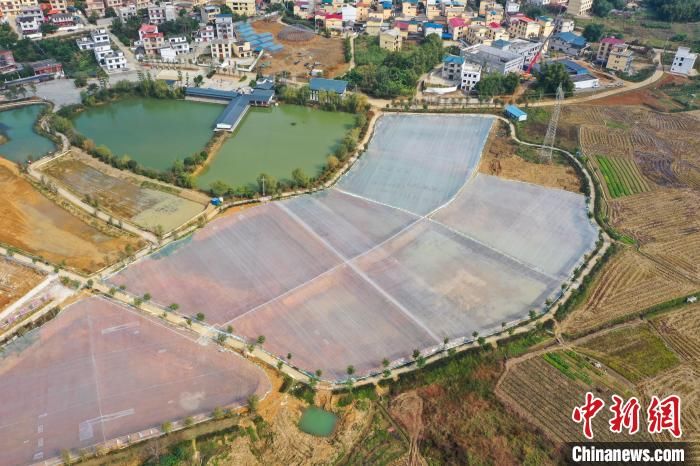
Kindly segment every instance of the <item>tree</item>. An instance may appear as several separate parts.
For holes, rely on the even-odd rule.
[[[323,372],[322,371],[321,369],[317,369],[315,372],[316,377],[320,378],[321,377]]]
[[[594,15],[601,17],[606,17],[613,8],[613,5],[607,0],[593,0],[592,11]]]
[[[149,293],[145,293],[143,296],[143,301],[145,301],[146,302],[151,300],[151,294]]]
[[[415,349],[412,354],[413,359],[417,359],[420,355],[420,351],[417,349]]]
[[[259,403],[259,399],[257,395],[253,394],[253,395],[249,396],[247,402],[247,407],[249,412],[252,413],[256,413],[258,408]]]
[[[287,360],[291,360],[292,358],[292,353],[288,353],[287,356]]]
[[[292,173],[292,178],[295,185],[301,188],[305,188],[309,186],[310,180],[308,176],[307,176],[301,168],[295,168]]]
[[[210,192],[212,196],[217,197],[223,197],[231,192],[231,187],[222,181],[215,181],[210,184]]]
[[[529,311],[529,318],[531,319],[535,319],[537,317],[537,313],[536,310],[533,309]]]
[[[232,325],[228,325],[226,331],[227,333],[232,334],[234,330],[233,326]]]
[[[349,365],[346,370],[346,371],[349,376],[351,376],[355,373],[355,369],[353,365]]]
[[[382,366],[385,368],[389,366],[390,365],[390,361],[386,358],[385,357],[382,361]]]
[[[260,346],[262,346],[266,340],[264,335],[259,335],[256,340],[256,343]]]
[[[586,25],[584,29],[582,34],[585,39],[590,42],[598,42],[602,37],[605,31],[604,25],[596,23],[592,23],[587,25]]]
[[[218,333],[216,339],[218,343],[222,345],[224,344],[226,339],[226,335],[223,333]]]
[[[72,462],[71,454],[70,450],[66,449],[62,449],[60,455],[61,455],[61,459],[64,465],[70,465]]]
[[[195,317],[197,321],[201,322],[205,320],[205,316],[202,312],[198,312]]]
[[[223,419],[225,414],[223,409],[220,407],[215,407],[212,413],[212,417],[217,420]]]
[[[194,423],[194,418],[191,416],[189,416],[184,419],[183,423],[185,427],[189,427],[193,425]]]
[[[172,432],[173,428],[173,426],[171,422],[169,421],[167,421],[163,423],[161,427],[162,430],[166,435]]]
[[[478,337],[479,333],[478,331],[474,331],[472,334],[473,337],[476,338]]]
[[[200,87],[202,84],[204,80],[204,78],[202,75],[198,75],[194,78],[193,82],[194,80],[195,87]]]
[[[425,358],[423,356],[419,356],[416,360],[416,366],[419,368],[421,368],[425,366],[426,362]]]
[[[179,305],[177,303],[173,303],[169,305],[168,308],[169,309],[174,312],[175,310],[176,312],[179,308]]]
[[[540,71],[537,75],[537,80],[536,87],[546,95],[554,96],[556,94],[558,86],[561,85],[563,89],[565,96],[569,97],[573,95],[574,84],[568,72],[562,63],[542,64]]]

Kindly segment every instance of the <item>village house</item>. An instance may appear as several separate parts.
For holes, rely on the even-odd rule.
[[[524,39],[537,39],[540,35],[541,25],[536,21],[523,15],[512,17],[510,23],[509,31],[512,37],[516,37]]]
[[[320,93],[332,93],[341,97],[341,98],[345,96],[347,89],[348,82],[343,80],[338,80],[322,78],[311,78],[309,83],[310,97],[310,101],[318,101]]]
[[[232,13],[240,15],[251,16],[255,16],[256,12],[256,5],[255,0],[226,0],[225,4],[231,9]]]
[[[630,73],[633,59],[633,52],[625,42],[621,44],[616,44],[612,46],[605,66],[609,69],[624,73]]]
[[[588,47],[587,41],[581,36],[569,32],[567,33],[559,33],[552,37],[549,49],[552,51],[560,51],[568,55],[576,57],[580,56]]]
[[[451,36],[452,40],[456,41],[462,39],[466,39],[467,34],[468,22],[464,19],[459,17],[450,18],[447,22],[448,24],[448,30]]]
[[[385,31],[381,31],[379,35],[379,42],[380,48],[392,51],[393,52],[399,51],[401,49],[402,41],[401,31],[397,28],[393,28]]]
[[[401,4],[402,11],[402,15],[405,17],[412,18],[418,16],[418,0],[403,0]]]

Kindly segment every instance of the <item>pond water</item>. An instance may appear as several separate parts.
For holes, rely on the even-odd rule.
[[[314,406],[310,406],[304,410],[299,423],[299,428],[304,432],[317,436],[326,437],[330,436],[333,432],[337,423],[338,419],[336,415],[330,412]]]
[[[111,104],[89,108],[77,116],[73,121],[78,132],[91,139],[98,145],[106,145],[116,157],[126,154],[145,167],[160,170],[168,170],[177,159],[182,160],[186,157],[201,151],[211,137],[214,122],[225,107],[217,104],[177,100],[169,100],[129,98]]]
[[[348,113],[323,111],[295,105],[281,105],[269,109],[251,108],[234,133],[224,144],[206,169],[201,172],[196,181],[198,187],[205,190],[215,181],[222,181],[232,187],[251,184],[255,185],[259,174],[265,173],[279,179],[290,179],[293,169],[300,168],[309,176],[316,176],[326,163],[326,158],[342,140],[347,132],[354,125],[354,116]]]
[[[4,143],[0,143],[0,155],[12,161],[23,162],[29,159],[35,160],[53,150],[55,146],[51,140],[34,132],[34,125],[39,114],[44,107],[41,105],[32,105],[0,112],[0,133],[3,137],[1,138]]]

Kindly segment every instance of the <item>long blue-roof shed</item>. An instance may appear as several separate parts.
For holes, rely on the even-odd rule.
[[[506,116],[517,121],[527,121],[527,113],[520,109],[515,105],[509,104],[504,108],[504,112]]]

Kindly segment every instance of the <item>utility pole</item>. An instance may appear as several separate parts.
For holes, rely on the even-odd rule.
[[[554,106],[547,131],[541,148],[540,149],[539,154],[540,162],[545,163],[551,163],[553,148],[555,141],[559,117],[561,112],[561,105],[564,98],[564,91],[560,82],[556,92],[556,102]]]

